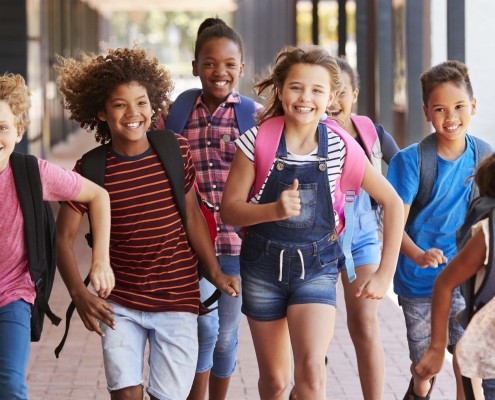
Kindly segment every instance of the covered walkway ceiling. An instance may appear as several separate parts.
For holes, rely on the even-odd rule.
[[[192,11],[231,12],[237,10],[237,5],[235,0],[83,0],[91,7],[97,10],[103,14],[108,14],[119,11],[142,11],[146,12],[151,11]]]

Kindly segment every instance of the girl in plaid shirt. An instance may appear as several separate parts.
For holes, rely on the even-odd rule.
[[[197,173],[197,182],[202,196],[213,205],[218,235],[215,246],[218,262],[223,272],[240,278],[239,254],[241,241],[232,226],[224,224],[220,218],[220,205],[223,191],[235,152],[235,140],[245,132],[240,131],[235,109],[241,102],[252,103],[253,113],[262,106],[240,95],[233,90],[239,78],[244,75],[243,48],[240,36],[222,20],[218,18],[208,18],[199,26],[192,65],[194,76],[199,76],[202,84],[202,90],[196,90],[197,97],[193,104],[183,130],[178,133],[188,139]],[[235,369],[237,356],[238,334],[241,317],[241,299],[223,296],[219,299],[218,310],[198,318],[199,353],[196,375],[189,399],[204,399],[209,384],[209,399],[226,399],[231,375]],[[216,288],[204,279],[200,281],[201,296],[203,300],[210,296]],[[172,105],[169,113],[158,125],[159,129],[170,128],[174,110]]]

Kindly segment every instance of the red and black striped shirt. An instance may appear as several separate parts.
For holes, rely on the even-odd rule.
[[[108,150],[105,174],[105,187],[111,198],[111,227],[110,260],[117,284],[107,299],[129,309],[151,312],[178,311],[197,313],[200,302],[196,255],[189,245],[176,203],[174,199],[168,177],[155,151],[150,147],[145,153],[132,157],[125,157],[117,154],[112,150]],[[185,180],[184,185],[186,194],[192,188],[195,178],[195,171],[187,140],[177,134],[185,167]],[[88,205],[75,202],[68,202],[74,209],[82,214],[88,211]],[[80,172],[81,160],[77,160],[75,171]]]

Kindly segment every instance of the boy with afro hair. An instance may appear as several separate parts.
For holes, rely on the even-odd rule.
[[[145,342],[150,341],[150,378],[147,391],[152,399],[186,399],[193,381],[198,354],[197,319],[200,302],[196,253],[205,265],[215,286],[233,296],[239,294],[239,280],[222,273],[218,265],[205,220],[199,208],[194,188],[195,172],[187,140],[176,134],[182,154],[187,223],[192,229],[185,230],[171,188],[169,177],[147,137],[147,131],[155,127],[169,99],[173,86],[168,73],[149,52],[135,46],[131,49],[109,49],[107,56],[83,56],[82,61],[60,58],[56,67],[59,73],[58,84],[71,118],[89,131],[95,131],[96,141],[107,145],[104,185],[110,194],[112,216],[111,225],[110,261],[115,276],[115,287],[106,301],[91,294],[81,280],[73,253],[72,244],[83,213],[92,211],[84,203],[69,202],[62,205],[57,223],[59,235],[59,269],[86,328],[101,335],[107,385],[112,399],[142,399]],[[80,172],[82,160],[78,160],[74,169]]]

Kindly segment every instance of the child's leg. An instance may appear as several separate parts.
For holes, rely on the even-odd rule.
[[[372,264],[359,266],[357,270],[357,279],[351,283],[349,283],[346,270],[342,271],[342,279],[345,296],[347,316],[347,323],[350,335],[353,342],[356,354],[360,379],[363,393],[363,398],[367,400],[383,398],[385,365],[383,348],[380,336],[377,314],[379,300],[364,299],[356,296],[357,289],[361,284],[364,279],[377,270],[378,265]]]
[[[326,372],[324,359],[334,331],[335,315],[335,307],[325,304],[311,303],[313,304],[297,304],[289,306],[287,313],[288,317],[290,336],[294,355],[295,371],[295,385],[298,399],[307,399],[322,400],[326,399]]]
[[[286,398],[286,391],[290,382],[291,374],[290,341],[287,318],[266,322],[261,322],[248,318],[248,320],[254,344],[259,370],[259,376],[258,387],[261,400],[281,400]]]
[[[26,372],[30,350],[30,325],[31,309],[30,305],[23,300],[18,300],[0,308],[0,391],[2,398],[24,400],[28,398],[28,392],[26,384]]]
[[[186,312],[164,312],[160,313],[147,313],[146,326],[149,330],[150,353],[149,357],[150,373],[150,379],[147,392],[158,399],[184,399],[188,396],[194,377],[197,364],[198,352],[197,323],[197,315]]]
[[[226,398],[231,376],[235,369],[237,357],[238,339],[238,335],[241,318],[241,307],[242,303],[241,296],[235,297],[225,295],[220,297],[218,304],[219,308],[218,311],[219,321],[218,338],[216,342],[213,357],[213,365],[210,376],[209,385],[209,398],[212,399],[222,400]],[[239,256],[217,256],[222,272],[228,275],[237,277],[241,279],[240,275]]]

